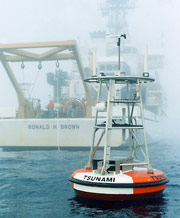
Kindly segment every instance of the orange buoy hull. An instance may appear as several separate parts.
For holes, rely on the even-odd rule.
[[[165,175],[162,171],[158,170],[154,170],[154,173],[148,173],[146,169],[134,170],[129,171],[118,174],[113,174],[102,175],[91,169],[87,170],[88,169],[81,169],[76,171],[72,175],[72,179],[70,180],[73,188],[79,196],[86,198],[100,200],[112,201],[131,200],[142,199],[155,198],[160,196],[165,188],[168,181],[167,177]]]

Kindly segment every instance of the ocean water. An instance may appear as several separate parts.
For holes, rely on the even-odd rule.
[[[54,218],[59,217],[65,218],[76,217],[80,218],[87,217],[106,217],[110,218],[121,217],[123,218],[128,217],[135,218],[133,217],[176,218],[180,218],[180,151],[178,143],[172,143],[164,142],[149,146],[149,152],[151,163],[154,168],[161,169],[167,175],[170,180],[163,194],[160,198],[150,200],[123,202],[107,202],[88,200],[78,197],[72,189],[69,179],[73,171],[84,166],[88,158],[89,151],[28,151],[10,152],[0,151],[0,217],[6,218],[10,217],[21,218],[48,218],[46,217]]]

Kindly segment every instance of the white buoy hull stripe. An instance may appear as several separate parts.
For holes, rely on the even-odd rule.
[[[133,188],[109,188],[105,187],[107,188],[99,187],[94,187],[76,184],[74,184],[74,188],[75,190],[89,193],[100,194],[114,194],[118,195],[123,194],[133,194]]]

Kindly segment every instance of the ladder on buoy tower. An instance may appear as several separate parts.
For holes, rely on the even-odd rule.
[[[140,166],[142,165],[147,167],[149,173],[152,173],[152,168],[149,162],[148,148],[147,145],[146,134],[144,126],[144,113],[142,99],[142,90],[149,82],[153,82],[154,79],[147,77],[123,76],[96,76],[84,80],[87,82],[94,83],[98,83],[99,85],[98,99],[97,100],[95,121],[93,137],[91,149],[88,163],[86,167],[96,169],[98,161],[102,161],[103,163],[101,174],[106,174],[108,169],[112,166],[118,166],[117,171],[119,167],[126,169],[131,168],[131,169],[135,166]],[[114,160],[111,159],[111,141],[112,131],[118,129],[122,131],[121,138],[126,133],[128,133],[129,149],[129,157],[123,160],[118,159]],[[103,160],[96,160],[94,158],[96,152],[103,137],[104,137],[104,153]],[[120,87],[125,90],[126,94],[120,98],[116,98],[115,91],[116,93],[116,86]],[[122,116],[114,117],[113,112],[113,108],[120,104],[120,108],[126,112],[120,112]],[[102,85],[106,87],[108,92],[106,101],[102,102],[101,97]],[[106,115],[105,122],[99,124],[99,112],[104,110]],[[143,156],[143,160],[138,160],[136,149],[139,148]],[[144,142],[140,143],[138,137],[138,132],[141,131],[143,136],[143,141]],[[97,139],[97,133],[101,129],[102,131],[98,140]],[[138,110],[135,108],[139,108],[139,114],[137,117],[134,113]],[[94,142],[98,142],[96,146]]]

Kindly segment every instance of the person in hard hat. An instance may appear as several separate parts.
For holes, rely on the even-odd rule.
[[[49,118],[54,118],[54,103],[51,99],[48,105],[48,112]]]

